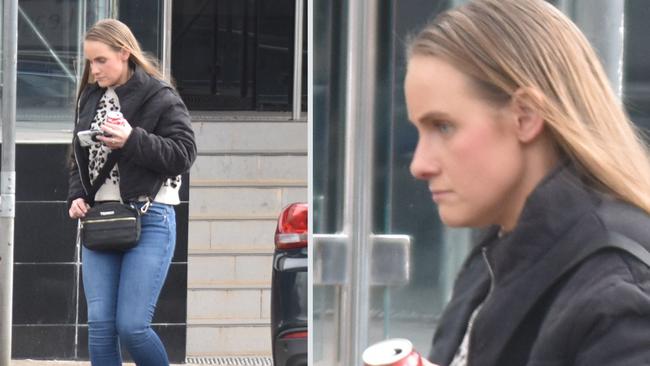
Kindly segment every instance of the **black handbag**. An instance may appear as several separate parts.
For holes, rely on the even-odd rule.
[[[115,202],[94,203],[94,196],[108,176],[117,161],[118,153],[113,152],[99,173],[89,194],[93,201],[93,206],[80,221],[79,232],[79,238],[82,245],[91,250],[116,251],[125,251],[136,246],[140,237],[141,228],[140,216],[145,213],[150,203],[150,198],[141,210],[131,204]]]
[[[140,213],[139,209],[131,205],[125,204],[118,202],[107,202],[105,203],[97,204],[90,209],[81,221],[80,230],[80,239],[82,244],[87,248],[93,250],[118,250],[122,251],[130,249],[136,246],[140,237]]]

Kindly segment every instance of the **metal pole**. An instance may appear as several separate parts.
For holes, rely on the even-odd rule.
[[[0,284],[1,288],[0,303],[0,366],[10,366],[11,359],[13,273],[13,254],[14,232],[16,175],[15,170],[15,130],[16,108],[16,76],[17,64],[18,0],[4,0],[3,35],[3,66],[2,111],[2,157],[0,173]]]
[[[162,33],[163,37],[162,42],[162,53],[161,60],[162,72],[165,80],[170,81],[171,79],[171,52],[172,30],[172,0],[164,0],[163,9],[163,14]]]
[[[349,286],[344,287],[341,301],[343,309],[342,324],[348,329],[342,329],[342,364],[351,366],[360,365],[362,352],[368,344],[369,310],[369,293],[370,279],[369,260],[371,251],[373,179],[375,107],[377,42],[378,1],[348,1],[347,6],[347,56],[346,65],[345,146],[344,203],[343,211],[344,233],[350,238],[347,257],[350,274]]]
[[[296,120],[300,118],[301,109],[302,81],[302,65],[303,43],[303,8],[304,0],[296,0],[295,6],[294,53],[293,95],[292,106],[292,119]]]
[[[80,0],[79,3],[79,7],[77,17],[78,25],[77,23],[78,44],[82,44],[84,37],[86,29],[86,20],[87,0]],[[77,54],[75,74],[76,79],[75,88],[75,93],[80,88],[81,81],[83,74],[83,69],[85,65],[85,59],[83,51],[83,47],[78,47]]]

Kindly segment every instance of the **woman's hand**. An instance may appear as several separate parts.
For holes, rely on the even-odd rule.
[[[69,214],[70,218],[74,219],[83,218],[90,207],[85,201],[84,198],[78,198],[73,201],[69,210]]]
[[[132,128],[126,119],[122,118],[118,123],[108,121],[102,124],[101,128],[104,132],[104,136],[98,136],[97,139],[103,142],[108,147],[113,150],[119,149],[124,146],[132,131]]]

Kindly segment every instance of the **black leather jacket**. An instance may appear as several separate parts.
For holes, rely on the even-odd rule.
[[[189,114],[181,98],[171,86],[150,76],[139,67],[135,67],[132,77],[124,84],[114,89],[119,99],[122,113],[133,129],[123,148],[110,153],[107,164],[116,157],[120,173],[120,191],[123,201],[132,201],[141,196],[155,197],[165,179],[187,172],[195,159],[197,151]],[[89,129],[96,112],[100,100],[105,90],[96,84],[89,84],[83,92],[80,101],[80,107],[74,130],[69,181],[68,207],[74,199],[82,197],[91,205],[94,200],[87,195],[91,187],[88,171],[88,149],[80,146],[76,136],[77,131]]]
[[[631,239],[646,256],[650,243],[650,216],[635,208],[596,193],[581,182],[570,167],[564,166],[553,171],[535,190],[528,199],[515,230],[503,238],[497,237],[495,228],[490,229],[483,240],[469,256],[456,281],[452,298],[444,312],[435,335],[429,360],[442,366],[449,365],[465,333],[469,317],[478,304],[483,304],[474,322],[469,344],[468,365],[473,366],[598,366],[650,365],[650,267],[637,256],[606,244],[616,235]]]

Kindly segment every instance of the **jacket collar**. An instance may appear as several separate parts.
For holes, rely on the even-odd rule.
[[[140,107],[145,104],[147,100],[161,89],[165,88],[167,85],[155,79],[148,74],[138,65],[132,64],[134,71],[132,76],[126,83],[115,88],[115,92],[120,102],[120,110],[126,120],[134,127],[138,125],[138,122],[132,118]]]
[[[134,70],[132,75],[127,82],[115,88],[115,92],[118,97],[120,104],[120,111],[133,127],[138,126],[138,121],[131,118],[136,114],[138,109],[151,97],[157,93],[160,89],[171,88],[167,83],[158,80],[152,77],[136,64],[130,62],[130,66]],[[95,83],[88,86],[87,100],[83,103],[93,107],[88,110],[84,120],[80,121],[83,130],[89,128],[92,119],[96,111],[97,104],[106,90]]]
[[[579,179],[571,166],[564,164],[552,171],[538,186],[528,198],[519,221],[514,231],[500,240],[487,241],[485,248],[486,258],[492,272],[492,289],[483,302],[481,310],[475,320],[472,334],[492,334],[490,338],[472,336],[470,358],[481,356],[480,364],[490,366],[497,365],[501,354],[519,326],[524,323],[528,313],[571,269],[590,254],[607,233],[594,213],[602,200],[601,196],[592,192]]]
[[[570,229],[586,214],[593,211],[600,199],[597,195],[591,192],[580,180],[572,167],[567,163],[561,163],[546,176],[534,190],[528,198],[518,222],[514,230],[500,239],[488,241],[486,254],[494,277],[495,285],[502,285],[516,278],[546,255],[553,246],[557,245],[557,239],[561,237]]]

